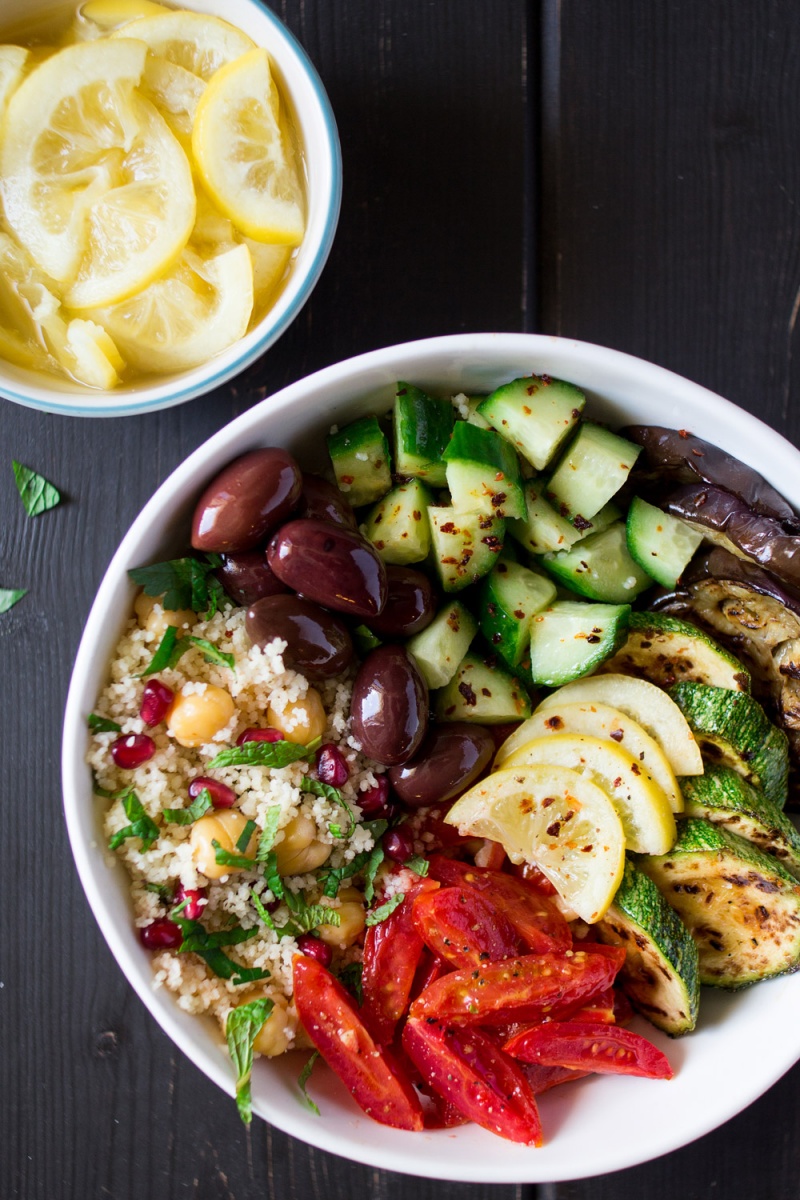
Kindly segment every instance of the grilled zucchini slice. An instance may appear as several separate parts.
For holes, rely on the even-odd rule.
[[[603,664],[602,670],[646,679],[667,689],[682,681],[696,682],[737,691],[750,692],[750,674],[739,660],[694,625],[674,617],[660,614],[633,612],[631,616],[626,643],[612,659]]]

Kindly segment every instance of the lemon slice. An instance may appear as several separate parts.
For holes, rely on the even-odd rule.
[[[253,267],[254,304],[258,307],[264,307],[281,282],[285,278],[293,248],[278,244],[268,244],[245,237],[244,242],[250,251]]]
[[[255,44],[246,34],[221,19],[205,14],[179,10],[147,16],[125,25],[122,29],[111,34],[111,38],[135,38],[145,43],[152,53],[177,65],[207,81],[222,67],[253,49]]]
[[[499,749],[494,761],[495,770],[504,765],[525,745],[534,739],[561,733],[576,733],[613,741],[629,752],[642,766],[667,795],[673,813],[684,811],[684,801],[674,772],[660,746],[639,724],[620,710],[604,703],[561,700],[560,693],[556,693],[560,701],[546,708],[542,705],[508,737]]]
[[[195,160],[204,184],[213,200],[244,234],[259,241],[297,245],[302,239],[304,231],[303,193],[294,163],[290,140],[284,135],[279,118],[279,97],[270,71],[267,51],[257,48],[220,70],[208,85],[197,107],[192,142]]]
[[[0,45],[0,121],[1,121],[9,100],[23,78],[26,63],[29,57],[29,50],[15,45]]]
[[[247,246],[239,245],[207,260],[188,247],[176,265],[162,278],[121,304],[96,310],[93,316],[108,332],[126,359],[140,370],[170,372],[197,366],[225,349],[245,334],[253,308],[253,273]]]
[[[191,150],[191,137],[197,106],[206,86],[202,79],[184,68],[166,59],[150,53],[146,60],[143,79],[143,93],[156,107],[187,152]]]
[[[611,800],[623,825],[627,849],[636,853],[663,855],[671,849],[676,839],[675,820],[667,796],[633,755],[613,742],[590,736],[566,733],[547,736],[530,741],[514,753],[506,762],[506,768],[542,764],[559,765],[574,769],[597,784]]]
[[[533,862],[552,883],[564,902],[586,922],[598,922],[608,909],[621,881],[624,867],[625,837],[620,819],[607,795],[594,783],[576,771],[559,766],[541,765],[499,770],[472,788],[453,805],[444,819],[463,835],[486,837],[501,843],[513,863]]]
[[[137,19],[168,13],[169,9],[151,0],[89,0],[80,7],[78,14],[79,19],[92,23],[104,32],[118,28]]]
[[[146,47],[138,41],[84,42],[57,52],[28,76],[9,100],[0,157],[6,217],[14,233],[38,265],[64,288],[64,302],[73,309],[117,302],[141,289],[174,262],[190,235],[195,213],[194,189],[187,157],[153,106],[133,92],[145,65]]]

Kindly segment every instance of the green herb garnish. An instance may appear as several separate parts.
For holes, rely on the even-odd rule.
[[[212,839],[212,845],[215,851],[215,860],[218,865],[234,867],[246,870],[252,870],[256,868],[256,863],[255,859],[247,857],[240,853],[234,853],[227,850],[221,846],[217,839]]]
[[[222,947],[239,944],[258,935],[258,927],[248,930],[237,926],[214,933],[208,933],[199,922],[184,918],[179,915],[179,909],[171,910],[170,917],[180,928],[183,934],[183,940],[177,952],[191,952],[201,957],[216,975],[230,981],[237,986],[271,977],[270,972],[255,968],[245,968],[234,962],[223,953]]]
[[[348,817],[349,825],[345,832],[338,823],[330,823],[329,828],[333,837],[339,839],[345,839],[350,837],[356,826],[357,820],[352,809],[341,791],[334,786],[307,777],[302,783],[302,790],[323,798],[344,809]]]
[[[138,677],[143,678],[167,669],[173,669],[189,647],[188,639],[179,637],[177,627],[169,625],[166,629],[155,653],[148,666]]]
[[[0,588],[0,613],[4,613],[8,611],[27,594],[27,589],[16,589]]]
[[[366,926],[373,926],[386,920],[404,900],[405,896],[401,891],[393,895],[387,902],[367,914],[366,921]]]
[[[365,892],[365,897],[368,902],[372,901],[374,897],[374,884],[375,878],[378,868],[383,861],[385,856],[382,845],[378,841],[370,853],[369,858],[364,868]]]
[[[260,998],[239,1006],[229,1011],[226,1022],[226,1037],[230,1056],[236,1071],[236,1103],[242,1121],[246,1124],[250,1124],[252,1117],[251,1088],[250,1084],[253,1063],[254,1043],[265,1023],[270,1016],[274,1006],[272,999]]]
[[[341,983],[356,1000],[360,1007],[363,1002],[363,989],[362,985],[363,963],[357,962],[353,962],[348,964],[339,971],[338,976]]]
[[[208,764],[210,768],[221,768],[233,766],[264,766],[279,769],[302,759],[310,759],[309,747],[283,740],[274,742],[253,741],[244,742],[241,746],[234,746],[222,751]]]
[[[146,891],[156,894],[166,905],[171,905],[174,898],[174,892],[171,886],[148,882],[144,886]]]
[[[317,1116],[321,1115],[320,1111],[317,1105],[307,1092],[307,1084],[315,1064],[320,1055],[319,1051],[315,1050],[310,1057],[304,1066],[298,1078],[298,1086],[300,1090],[304,1104]]]
[[[166,822],[181,825],[190,825],[206,814],[214,805],[209,791],[204,788],[198,794],[187,808],[181,809],[163,809],[162,816]]]
[[[112,732],[121,732],[121,725],[111,719],[103,717],[92,712],[88,717],[87,723],[90,731],[95,733]]]
[[[264,869],[264,877],[268,887],[276,899],[283,899],[286,891],[282,878],[280,875],[277,864],[277,856],[275,850],[269,850],[259,861],[263,863]]]
[[[255,855],[257,862],[266,862],[268,855],[271,850],[278,831],[278,827],[281,816],[281,809],[279,805],[269,807],[265,815],[264,825]]]
[[[206,639],[193,636],[189,636],[187,640],[203,651],[204,657],[206,662],[223,665],[235,671],[235,659],[233,654],[227,653],[222,651],[211,642]]]
[[[42,476],[17,461],[11,460],[17,488],[28,516],[34,517],[60,504],[61,496],[57,489]]]
[[[198,558],[186,557],[132,569],[128,573],[133,581],[143,587],[145,594],[154,597],[159,597],[165,610],[174,611],[188,608],[209,619],[226,604],[230,602],[220,582],[212,573],[219,564],[214,555],[214,560],[202,561]]]
[[[129,838],[136,837],[141,840],[141,852],[146,852],[159,837],[159,829],[155,822],[149,817],[133,789],[127,788],[120,793],[112,794],[104,792],[99,793],[122,801],[124,811],[130,823],[113,835],[109,843],[109,849],[113,851]]]
[[[291,916],[283,925],[278,925],[267,911],[256,893],[251,890],[251,898],[260,918],[279,938],[288,937],[297,937],[314,930],[321,925],[326,924],[338,927],[341,923],[340,913],[322,904],[308,904],[303,893],[293,893],[284,887],[282,898],[289,909]]]
[[[257,828],[256,822],[252,820],[247,820],[245,825],[236,844],[236,848],[240,853],[244,854],[251,839]]]
[[[417,855],[411,855],[402,865],[420,876],[427,876],[429,869],[429,862],[421,856]]]

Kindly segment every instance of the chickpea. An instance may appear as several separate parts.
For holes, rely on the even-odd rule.
[[[340,904],[334,911],[338,912],[340,919],[339,925],[325,924],[318,926],[315,932],[320,939],[330,945],[342,948],[350,946],[356,941],[365,927],[365,908],[362,894],[355,888],[340,889],[338,896]]]
[[[246,857],[254,857],[258,842],[257,830],[253,835],[244,851],[237,850],[237,843],[247,823],[247,818],[236,809],[226,809],[205,815],[193,824],[190,839],[193,861],[198,870],[209,879],[218,879],[226,875],[240,872],[243,868],[234,866],[217,864],[216,859],[216,848],[211,844],[215,839],[221,848],[231,853],[241,853]]]
[[[290,875],[303,874],[313,871],[323,864],[329,856],[331,847],[317,839],[317,826],[311,818],[301,812],[284,827],[284,838],[275,848],[277,867],[280,875]]]
[[[166,720],[168,731],[180,745],[187,747],[198,747],[210,742],[214,735],[227,725],[235,711],[234,701],[225,689],[208,684],[202,692],[187,692],[183,690],[176,696],[167,713]]]
[[[283,1053],[288,1049],[291,1042],[292,1028],[288,1012],[288,1003],[282,994],[268,994],[273,1001],[273,1008],[254,1042],[254,1049],[266,1057],[274,1057]]]
[[[279,713],[270,705],[267,712],[267,724],[280,731],[286,740],[298,744],[307,745],[324,734],[328,722],[320,695],[314,688],[309,688],[305,697],[287,706],[283,712]]]
[[[160,640],[169,626],[174,626],[180,629],[185,625],[192,626],[197,622],[197,615],[190,609],[177,610],[164,610],[162,603],[163,597],[151,597],[142,592],[135,598],[134,609],[140,627],[149,630]],[[160,611],[154,611],[157,604]]]

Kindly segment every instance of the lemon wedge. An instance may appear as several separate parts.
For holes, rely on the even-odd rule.
[[[550,765],[538,765],[500,770],[473,787],[452,806],[444,820],[464,835],[489,838],[502,844],[512,863],[533,862],[554,886],[565,904],[590,924],[600,920],[610,906],[621,881],[625,862],[625,838],[622,823],[608,796],[596,784],[572,769]]]
[[[208,85],[197,107],[192,138],[194,157],[205,187],[216,204],[244,234],[259,241],[297,245],[302,239],[304,231],[303,193],[295,166],[290,139],[286,136],[280,120],[280,101],[270,69],[267,51],[257,48],[219,70]]]
[[[119,37],[137,39],[145,43],[151,52],[207,81],[222,67],[253,49],[255,44],[246,34],[223,20],[209,15],[180,10],[174,10],[143,17],[124,26],[110,35],[112,39]]]
[[[23,78],[24,72],[29,55],[29,51],[22,47],[14,45],[0,45],[0,121],[1,121],[9,100]]]
[[[506,768],[543,764],[559,765],[573,769],[597,784],[611,800],[623,825],[627,849],[636,853],[663,855],[671,849],[676,839],[676,824],[667,796],[633,755],[613,742],[590,736],[566,733],[547,736],[532,740],[515,752],[506,762]]]
[[[166,372],[188,369],[203,363],[245,335],[253,307],[253,275],[250,255],[246,246],[238,245],[210,258],[204,258],[188,246],[174,267],[144,290],[120,304],[95,310],[93,317],[109,333],[127,361],[140,370]]]
[[[173,263],[187,242],[194,221],[195,201],[191,172],[186,155],[155,108],[133,91],[143,72],[147,49],[140,41],[84,42],[59,51],[26,77],[9,101],[0,156],[6,217],[12,230],[39,267],[62,286],[65,305],[80,309],[118,302],[144,287]]]

